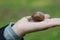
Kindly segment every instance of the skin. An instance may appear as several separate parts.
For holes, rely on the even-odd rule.
[[[38,22],[30,22],[29,23],[28,18],[32,17],[30,16],[24,17],[15,23],[15,24],[12,28],[15,33],[19,36],[19,35],[22,36],[23,36],[29,33],[35,32],[43,30],[50,28],[55,27],[60,25],[60,18],[49,18],[51,17],[47,14],[44,15],[45,17],[44,21]]]

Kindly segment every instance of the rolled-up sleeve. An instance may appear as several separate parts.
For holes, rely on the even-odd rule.
[[[13,27],[14,23],[11,22],[10,24],[3,28],[1,28],[5,30],[3,30],[3,34],[2,34],[4,38],[4,40],[23,40],[23,37],[22,36],[18,36],[13,30],[11,27]],[[2,31],[1,29],[0,31]]]

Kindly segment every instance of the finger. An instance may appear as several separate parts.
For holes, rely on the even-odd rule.
[[[50,19],[50,15],[48,14],[43,15],[45,16],[45,19]]]

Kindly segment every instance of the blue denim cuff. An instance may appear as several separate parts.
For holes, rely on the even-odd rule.
[[[4,32],[4,36],[6,39],[7,40],[21,40],[22,36],[18,36],[13,30],[11,27],[13,27],[10,25],[15,24],[11,22],[5,29]]]

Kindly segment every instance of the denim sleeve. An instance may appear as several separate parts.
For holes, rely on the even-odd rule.
[[[18,36],[13,30],[11,27],[13,26],[10,26],[14,23],[10,23],[5,29],[4,32],[4,36],[6,40],[23,40],[23,37],[22,36]]]

